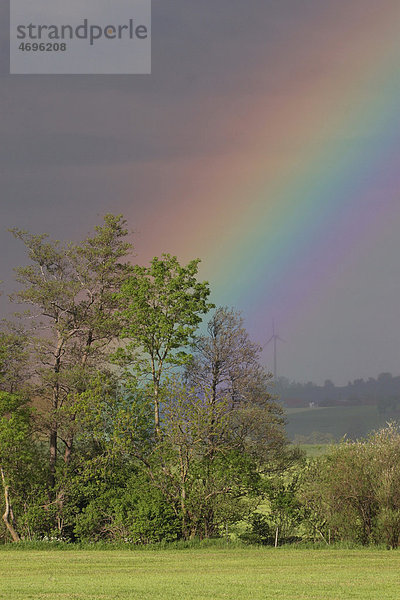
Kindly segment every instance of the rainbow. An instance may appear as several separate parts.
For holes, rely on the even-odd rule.
[[[308,24],[280,57],[276,69],[283,74],[289,68],[292,54],[299,47],[299,71],[289,82],[284,78],[276,92],[259,93],[229,107],[219,117],[220,136],[232,141],[232,132],[237,132],[236,142],[219,155],[195,158],[169,168],[177,170],[176,196],[160,199],[156,224],[153,217],[143,221],[140,226],[143,237],[139,250],[145,252],[156,247],[187,259],[197,256],[202,258],[202,275],[210,281],[215,303],[234,306],[242,310],[252,330],[264,339],[268,335],[272,315],[287,327],[293,327],[323,296],[334,288],[336,277],[362,248],[377,242],[393,218],[400,215],[400,176],[395,148],[396,136],[399,132],[400,80],[400,6],[397,0],[375,9],[353,14],[345,28],[340,13],[336,21],[319,25],[327,30],[320,32],[321,46],[317,48],[311,34],[316,23]],[[270,74],[264,74],[260,64],[254,67],[260,79],[267,81]]]

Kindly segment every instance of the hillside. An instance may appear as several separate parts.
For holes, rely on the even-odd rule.
[[[394,419],[395,415],[387,413],[382,414],[376,406],[346,406],[303,408],[286,408],[287,422],[287,430],[290,440],[306,442],[301,437],[309,438],[309,443],[328,442],[331,435],[336,441],[345,436],[351,439],[356,439],[364,436],[383,425],[388,421]],[[312,436],[316,431],[319,435]]]

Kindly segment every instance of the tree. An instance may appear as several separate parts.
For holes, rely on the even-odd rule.
[[[232,310],[222,308],[215,312],[208,326],[208,334],[195,339],[192,347],[193,355],[186,363],[185,384],[175,381],[163,389],[162,437],[156,450],[162,469],[158,471],[159,485],[164,485],[163,493],[170,497],[172,505],[179,507],[182,520],[182,535],[188,537],[196,534],[207,537],[217,533],[222,523],[233,522],[244,515],[249,505],[242,501],[247,494],[254,494],[256,489],[260,489],[261,473],[283,469],[288,460],[281,408],[271,398],[267,389],[268,376],[264,374],[258,362],[260,349],[250,341],[240,316]]]
[[[208,324],[207,330],[208,334],[197,338],[193,346],[193,359],[187,364],[185,377],[190,387],[194,387],[201,394],[210,389],[210,403],[216,407],[220,398],[228,399],[232,412],[232,423],[233,433],[241,444],[245,444],[248,450],[263,463],[278,459],[283,459],[287,442],[284,429],[283,409],[272,399],[268,389],[269,375],[264,372],[259,361],[261,348],[252,342],[243,324],[240,314],[231,309],[224,307],[217,309]]]
[[[260,482],[256,463],[235,435],[231,435],[234,428],[234,416],[227,398],[219,398],[217,403],[213,402],[210,389],[201,395],[186,386],[177,378],[164,387],[163,392],[162,437],[154,449],[152,458],[149,462],[153,481],[174,508],[175,513],[181,520],[181,535],[186,539],[196,536],[207,537],[217,536],[222,525],[238,521],[249,511],[249,505],[246,496],[254,492]]]
[[[207,326],[207,335],[200,336],[194,341],[193,348],[194,359],[187,365],[186,376],[190,384],[200,389],[205,388],[210,388],[212,393],[212,400],[216,401],[219,396],[229,396],[232,405],[250,396],[254,388],[254,382],[266,381],[267,379],[260,366],[259,359],[261,349],[258,345],[251,342],[243,324],[243,320],[239,313],[225,307],[220,307],[214,313]]]
[[[0,482],[3,488],[4,504],[3,521],[14,542],[19,541],[20,537],[16,523],[16,514],[14,503],[18,504],[20,509],[29,502],[30,490],[37,480],[40,472],[37,462],[37,449],[33,441],[34,427],[32,416],[32,411],[26,398],[16,394],[0,391]]]
[[[132,267],[127,260],[131,248],[122,216],[106,215],[104,222],[80,243],[60,243],[45,235],[35,235],[14,228],[13,235],[24,243],[31,263],[16,270],[21,287],[13,298],[31,309],[21,314],[20,325],[4,325],[0,331],[0,500],[4,523],[0,536],[16,540],[44,536],[73,540],[89,538],[132,541],[140,543],[197,536],[208,537],[220,534],[222,527],[244,518],[256,506],[264,490],[265,473],[279,473],[287,461],[282,411],[269,395],[268,378],[259,364],[259,347],[251,342],[240,318],[233,310],[218,309],[210,322],[207,335],[196,336],[202,318],[212,306],[208,283],[198,281],[198,259],[181,266],[177,258],[166,254],[153,259],[149,267]],[[49,439],[49,458],[44,440],[44,433]]]
[[[29,376],[29,371],[28,367],[29,357],[28,346],[29,340],[22,328],[15,325],[9,322],[3,321],[0,333],[0,390],[13,394],[21,390]]]
[[[150,377],[154,407],[154,425],[156,434],[160,437],[160,388],[163,374],[168,367],[180,366],[186,363],[189,356],[186,351],[201,321],[202,317],[213,305],[207,302],[210,292],[207,282],[197,282],[199,260],[194,260],[182,267],[175,256],[165,254],[160,258],[154,257],[149,267],[136,266],[133,275],[124,284],[118,297],[124,304],[122,315],[124,322],[123,337],[128,340],[124,353],[120,352],[120,356],[133,360],[135,351],[141,353],[141,357],[136,354],[134,367],[139,375]]]
[[[46,409],[45,425],[49,433],[50,450],[49,467],[49,486],[54,489],[61,421],[63,419],[64,462],[70,461],[74,437],[74,410],[69,406],[67,422],[62,414],[62,408],[73,403],[74,395],[84,390],[93,369],[99,368],[104,364],[105,351],[116,338],[120,330],[118,326],[116,293],[132,269],[124,260],[132,246],[125,241],[127,233],[123,216],[106,215],[102,226],[96,227],[94,236],[86,238],[81,244],[64,244],[50,240],[47,235],[33,235],[18,229],[11,230],[14,236],[26,245],[31,265],[17,268],[17,278],[23,289],[14,295],[14,300],[32,307],[31,319],[35,325],[36,345],[36,370],[34,382],[37,394],[49,401],[50,407]]]
[[[32,413],[27,392],[26,381],[29,375],[28,364],[29,357],[27,349],[28,339],[20,327],[4,321],[0,333],[0,484],[3,490],[4,506],[3,521],[9,534],[13,541],[20,541],[20,535],[16,523],[15,503],[19,508],[22,503],[27,503],[32,480],[38,476],[38,471],[34,472],[33,465],[37,453],[33,439],[34,426]]]

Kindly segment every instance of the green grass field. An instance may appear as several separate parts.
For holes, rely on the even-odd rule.
[[[309,436],[314,432],[320,432],[326,434],[332,434],[336,440],[340,440],[344,436],[354,439],[364,437],[374,430],[385,425],[387,421],[392,419],[387,415],[380,415],[376,406],[349,406],[347,407],[339,407],[286,409],[287,417],[287,431],[289,439],[294,439],[296,435]]]
[[[146,551],[0,551],[0,599],[71,600],[92,599],[177,600],[187,599],[206,600],[265,600],[269,599],[294,600],[347,600],[351,599],[370,600],[397,600],[400,596],[400,553],[394,551],[329,549],[324,550],[257,548],[249,548]]]
[[[306,453],[307,457],[311,458],[315,458],[323,455],[327,453],[329,449],[329,445],[327,444],[300,444],[300,448]]]

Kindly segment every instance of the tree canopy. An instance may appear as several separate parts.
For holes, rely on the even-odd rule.
[[[18,317],[0,323],[0,541],[39,539],[76,541],[101,540],[138,544],[228,535],[232,528],[241,540],[276,544],[278,539],[352,540],[361,543],[383,543],[396,548],[400,540],[399,458],[400,438],[397,425],[392,424],[364,440],[333,445],[324,457],[311,461],[287,442],[283,408],[271,393],[270,376],[262,366],[261,348],[249,338],[242,316],[231,307],[213,307],[209,282],[199,280],[199,259],[181,265],[177,257],[166,254],[153,258],[148,266],[132,264],[132,246],[124,217],[110,214],[81,242],[65,243],[15,228],[11,233],[25,245],[28,265],[16,269],[18,288],[12,298],[22,306]]]

